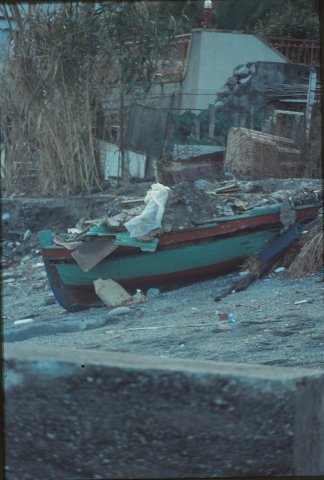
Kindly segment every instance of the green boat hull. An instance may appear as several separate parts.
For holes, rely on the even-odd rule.
[[[142,253],[116,258],[108,258],[87,272],[83,271],[78,264],[60,264],[56,266],[60,277],[64,284],[70,286],[79,286],[92,284],[97,279],[112,279],[121,283],[126,279],[135,279],[139,277],[150,277],[177,274],[195,269],[202,269],[212,264],[222,264],[238,258],[250,256],[260,251],[266,243],[276,236],[278,229],[255,232],[244,235],[210,241],[203,241],[190,245],[172,249],[158,250],[153,253]]]

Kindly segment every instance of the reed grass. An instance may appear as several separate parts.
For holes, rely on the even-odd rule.
[[[290,265],[287,271],[288,275],[292,277],[300,277],[309,274],[315,273],[323,267],[323,226],[320,222],[316,227],[312,228],[303,242],[300,251]]]
[[[10,194],[28,190],[36,194],[72,194],[91,191],[94,186],[100,188],[103,173],[96,150],[96,110],[109,95],[114,96],[116,87],[123,92],[122,97],[130,101],[133,90],[140,85],[144,94],[150,87],[158,57],[174,40],[176,25],[173,21],[170,27],[159,30],[157,18],[151,15],[160,15],[153,6],[148,7],[145,2],[123,2],[123,9],[117,1],[98,4],[88,2],[72,2],[64,4],[53,4],[50,10],[39,4],[29,5],[27,14],[21,15],[19,7],[13,4],[8,7],[19,28],[12,32],[12,46],[5,59],[0,74],[0,97],[1,123],[6,151],[3,182],[4,189]],[[118,115],[120,125],[124,124],[125,108]],[[120,149],[123,150],[124,128],[120,138]],[[6,8],[0,5],[0,12]]]
[[[4,64],[0,76],[0,92],[1,124],[6,152],[3,180],[3,189],[9,193],[31,193],[43,195],[62,193],[71,194],[90,190],[95,185],[100,186],[102,175],[99,162],[95,154],[95,140],[94,136],[96,107],[104,98],[105,92],[104,82],[97,78],[104,75],[109,79],[109,61],[106,70],[96,56],[95,42],[91,40],[95,24],[80,20],[74,24],[69,17],[68,7],[63,5],[54,12],[50,23],[44,11],[35,4],[28,18],[29,27],[22,26],[20,31],[14,35],[12,47],[4,60]],[[79,34],[77,29],[82,23],[86,30],[83,36]]]

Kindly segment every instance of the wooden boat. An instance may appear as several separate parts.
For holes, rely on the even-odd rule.
[[[217,218],[217,222],[198,227],[161,234],[159,238],[151,242],[140,242],[129,237],[128,233],[113,233],[102,227],[94,227],[88,232],[87,241],[94,241],[99,238],[116,243],[117,248],[88,271],[84,271],[74,258],[70,249],[53,243],[53,233],[49,230],[39,232],[43,259],[49,282],[57,302],[67,311],[75,311],[103,305],[95,293],[93,282],[98,279],[113,279],[131,293],[135,293],[136,289],[146,290],[155,287],[161,288],[188,281],[194,281],[210,275],[216,275],[239,266],[245,258],[258,253],[277,238],[283,228],[280,219],[281,204],[269,206],[256,208],[247,213],[234,216]],[[296,206],[296,225],[300,226],[305,222],[316,217],[321,204],[316,204]]]

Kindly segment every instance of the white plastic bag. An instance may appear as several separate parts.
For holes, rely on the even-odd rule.
[[[138,238],[147,237],[152,232],[161,228],[161,222],[170,189],[158,183],[152,185],[150,190],[148,191],[144,200],[146,205],[142,213],[128,221],[124,224],[131,237]]]

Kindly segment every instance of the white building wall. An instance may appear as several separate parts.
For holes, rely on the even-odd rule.
[[[206,29],[192,30],[191,45],[186,74],[183,83],[182,91],[184,95],[184,102],[186,94],[192,93],[207,94],[215,94],[222,89],[226,81],[233,73],[234,68],[241,64],[249,62],[264,61],[285,63],[289,62],[278,52],[261,39],[254,35],[235,33],[230,33],[219,31]],[[204,99],[202,95],[191,108],[207,108],[210,101],[209,95]]]
[[[120,151],[118,146],[102,140],[97,140],[97,147],[99,151],[101,167],[104,173],[104,179],[115,178],[121,178],[121,164]],[[143,179],[145,178],[146,162],[147,160],[145,155],[139,154],[129,150],[125,150],[125,159],[129,166],[129,174],[134,178]]]

